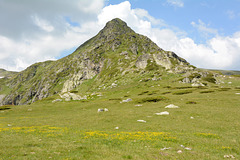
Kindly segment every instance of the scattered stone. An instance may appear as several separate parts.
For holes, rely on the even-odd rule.
[[[240,95],[240,93],[236,93],[234,94]]]
[[[144,105],[141,104],[138,104],[136,105],[135,106],[139,107]]]
[[[97,113],[98,112],[104,112],[104,109],[98,109]]]
[[[87,98],[87,96],[86,95],[82,97],[79,95],[77,95],[73,93],[68,92],[66,93],[62,94],[64,95],[59,94],[62,99],[65,99],[65,101],[70,101],[71,99],[74,100],[86,100]]]
[[[194,117],[190,117],[190,119],[194,119]]]
[[[195,87],[205,86],[205,85],[199,82],[200,83],[193,83],[192,86]]]
[[[114,128],[118,130],[119,128],[120,127],[116,127]]]
[[[191,148],[187,147],[183,148],[186,150],[193,150]]]
[[[113,84],[110,86],[115,87],[118,85],[116,83],[111,83]]]
[[[136,121],[146,123],[146,121],[144,120],[138,120]]]
[[[171,147],[165,148],[167,147],[165,147],[160,150],[164,151],[162,150],[167,150],[171,149]]]
[[[28,108],[28,111],[32,111],[31,107],[29,110]]]
[[[234,159],[236,158],[232,155],[224,155],[224,158],[230,158]]]
[[[99,108],[97,112],[107,112],[110,111],[106,108],[102,109],[103,108]]]
[[[190,79],[187,77],[183,79],[182,82],[183,83],[191,83]]]
[[[232,84],[232,82],[228,82],[228,84]]]
[[[8,123],[8,127],[11,127],[13,125],[9,124]]]
[[[122,100],[122,102],[126,103],[132,101],[132,100],[133,99],[129,98],[125,100]]]
[[[180,108],[178,106],[171,104],[165,107],[166,108],[170,108],[174,109],[175,108]]]
[[[177,153],[180,154],[182,153],[182,150],[178,150]]]
[[[157,81],[161,80],[160,76],[159,78],[155,77],[152,78],[153,81]]]
[[[185,146],[181,145],[180,146],[180,147],[185,148]]]
[[[159,115],[169,115],[169,112],[165,111],[164,112],[156,113],[154,114]]]
[[[59,102],[63,101],[61,100],[63,99],[55,99],[57,100],[53,100],[52,103]]]

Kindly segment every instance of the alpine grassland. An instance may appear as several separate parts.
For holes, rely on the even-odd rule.
[[[74,160],[80,159],[93,160],[118,160],[123,159],[150,160],[157,159],[161,160],[176,159],[214,159],[218,160],[227,157],[240,159],[240,81],[239,77],[229,76],[219,76],[220,84],[216,84],[209,82],[205,87],[192,87],[190,83],[179,83],[180,75],[176,74],[167,73],[161,76],[161,79],[155,81],[149,79],[152,75],[145,73],[139,75],[143,76],[137,76],[132,73],[127,73],[124,79],[117,77],[111,81],[106,81],[99,87],[91,87],[95,78],[88,80],[82,84],[82,87],[76,88],[73,92],[82,96],[86,95],[88,98],[84,100],[74,101],[75,100],[67,101],[51,102],[61,97],[57,94],[35,102],[30,105],[16,105],[0,106],[0,159],[5,160],[27,160],[39,159]],[[174,104],[180,108],[165,108],[168,104]],[[168,111],[170,115],[156,115],[155,113],[163,112]],[[109,110],[108,111],[98,112],[100,108]]]

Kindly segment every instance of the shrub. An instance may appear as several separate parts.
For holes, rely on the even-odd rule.
[[[187,101],[186,104],[197,104],[197,102],[193,101]]]
[[[215,91],[212,90],[208,90],[204,91],[199,92],[201,93],[211,93]]]
[[[78,91],[72,90],[74,91],[70,91],[70,93],[78,93]]]
[[[151,60],[148,60],[147,63],[146,69],[147,71],[158,70],[159,68],[159,67],[154,60],[154,62],[151,62]]]
[[[0,110],[6,110],[11,109],[11,106],[9,105],[2,105],[4,106],[0,106]]]
[[[141,103],[152,102],[157,102],[167,100],[168,98],[160,96],[156,97],[148,97],[137,100],[137,103]]]
[[[219,88],[218,91],[227,91],[231,89],[232,88]]]
[[[207,76],[207,77],[202,78],[202,80],[212,83],[216,83],[216,79],[215,78],[211,76]]]
[[[182,91],[178,91],[171,93],[174,95],[180,95],[192,93],[192,91],[190,90],[180,90]]]
[[[142,95],[148,93],[150,91],[144,91],[140,93],[137,95]]]
[[[164,92],[162,93],[163,95],[168,94],[172,92]]]

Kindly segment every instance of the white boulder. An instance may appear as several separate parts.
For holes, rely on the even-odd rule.
[[[136,121],[146,123],[146,121],[144,120],[138,120]]]
[[[154,114],[159,115],[169,115],[169,112],[165,111],[164,112],[156,113]]]
[[[171,104],[165,107],[166,108],[171,108],[172,109],[179,108],[179,107],[173,104]]]

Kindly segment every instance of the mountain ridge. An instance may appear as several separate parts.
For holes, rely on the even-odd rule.
[[[56,94],[60,94],[71,91],[80,86],[86,81],[94,79],[94,84],[92,88],[98,88],[102,83],[114,81],[117,77],[125,79],[130,78],[125,74],[130,73],[138,75],[147,72],[152,72],[153,76],[159,75],[163,73],[183,74],[185,73],[194,71],[195,67],[191,65],[184,59],[178,56],[173,52],[169,51],[165,51],[159,47],[147,37],[136,33],[124,22],[118,18],[115,18],[107,23],[103,29],[98,34],[81,45],[71,54],[57,61],[49,61],[37,63],[32,65],[12,78],[5,81],[7,88],[7,92],[6,97],[2,100],[2,104],[30,104],[36,101]]]

